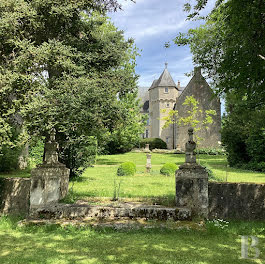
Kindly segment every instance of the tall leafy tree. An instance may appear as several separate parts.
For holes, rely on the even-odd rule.
[[[264,155],[259,154],[265,151],[261,144],[265,139],[265,62],[263,58],[265,53],[265,2],[262,0],[230,0],[228,1],[216,1],[216,7],[206,19],[206,23],[198,28],[189,30],[187,34],[180,33],[175,39],[175,43],[179,45],[189,45],[193,54],[193,59],[195,63],[201,65],[210,79],[216,91],[226,99],[226,117],[223,129],[223,140],[226,145],[229,154],[228,159],[231,165],[237,165],[248,164],[258,169],[264,166],[260,163],[264,160]],[[190,18],[198,17],[201,9],[204,7],[207,1],[198,0],[196,5],[192,8],[188,3],[185,8],[192,13],[188,17]],[[257,152],[252,150],[258,147]]]
[[[102,145],[121,123],[128,119],[128,111],[122,105],[122,101],[127,99],[128,94],[135,94],[137,77],[134,71],[136,51],[132,39],[125,40],[122,32],[117,30],[106,17],[105,11],[114,10],[120,7],[115,0],[52,0],[30,0],[5,0],[0,2],[0,35],[1,39],[0,46],[1,101],[7,103],[1,109],[1,116],[5,123],[2,125],[6,132],[2,134],[8,136],[8,125],[11,115],[19,112],[23,117],[25,126],[32,135],[47,136],[53,126],[58,132],[57,137],[62,148],[62,160],[69,165],[72,172],[76,173],[77,162],[77,158],[86,153],[85,148],[92,136]]]

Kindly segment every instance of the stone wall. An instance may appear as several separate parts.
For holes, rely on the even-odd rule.
[[[209,196],[209,218],[229,219],[252,220],[265,220],[265,184],[245,183],[225,183],[209,182],[209,188],[208,192]]]
[[[31,181],[30,178],[0,178],[0,214],[25,215],[24,216],[28,214],[29,210],[30,190]]]

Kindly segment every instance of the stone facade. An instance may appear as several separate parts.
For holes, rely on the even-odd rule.
[[[185,144],[187,127],[180,127],[175,124],[170,125],[168,128],[163,128],[165,121],[163,117],[167,116],[169,111],[173,109],[178,110],[179,117],[184,117],[186,109],[183,105],[186,96],[193,96],[198,101],[202,110],[207,110],[211,109],[216,111],[217,115],[213,118],[213,122],[208,129],[202,128],[198,134],[198,136],[206,140],[202,140],[199,147],[203,148],[206,147],[219,147],[219,143],[221,140],[220,132],[221,126],[221,109],[220,100],[216,97],[201,73],[200,68],[195,68],[194,75],[189,83],[186,87],[181,87],[179,81],[177,86],[169,73],[166,63],[166,67],[158,80],[154,81],[149,89],[145,88],[141,90],[140,95],[143,104],[142,113],[149,115],[148,123],[143,137],[160,138],[164,140],[167,143],[168,149],[173,149],[178,148],[184,150]],[[203,116],[199,115],[197,120],[203,120]]]
[[[213,116],[213,123],[206,128],[200,122],[199,126],[201,129],[195,134],[202,139],[200,143],[197,147],[200,148],[206,148],[213,147],[215,148],[220,147],[221,137],[220,133],[221,127],[221,113],[220,100],[216,97],[206,81],[202,75],[199,67],[196,67],[194,71],[194,75],[191,80],[176,101],[176,104],[174,109],[178,111],[179,116],[185,117],[187,109],[183,104],[187,96],[193,96],[199,103],[199,109],[203,111],[211,109],[216,111],[216,116]],[[186,140],[186,132],[189,126],[176,126],[176,147],[182,149],[184,148]],[[205,116],[200,113],[195,117],[199,120],[203,120]]]

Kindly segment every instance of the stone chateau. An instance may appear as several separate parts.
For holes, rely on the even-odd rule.
[[[178,111],[179,117],[185,117],[187,114],[187,106],[183,106],[186,96],[193,96],[199,103],[199,108],[203,112],[198,114],[196,118],[202,122],[204,119],[204,112],[211,109],[216,111],[216,116],[213,117],[213,123],[206,128],[200,123],[201,129],[197,132],[197,136],[202,138],[198,148],[215,148],[219,147],[221,139],[220,131],[221,127],[221,108],[220,99],[216,97],[203,76],[202,76],[200,67],[194,67],[194,75],[186,87],[181,87],[180,82],[176,85],[167,68],[167,62],[165,68],[158,80],[154,80],[150,88],[146,87],[141,87],[139,90],[139,95],[142,102],[142,113],[149,115],[145,132],[142,136],[144,138],[160,138],[166,142],[169,149],[179,149],[184,150],[187,139],[187,134],[188,126],[178,126],[175,122],[167,128],[163,128],[165,123],[163,117],[167,116],[169,111],[173,109]]]

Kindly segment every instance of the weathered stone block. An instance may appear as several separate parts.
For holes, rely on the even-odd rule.
[[[61,199],[65,197],[68,191],[69,174],[69,170],[62,164],[58,163],[51,166],[43,164],[32,170],[31,174],[32,176],[31,190],[30,199],[31,208],[36,208],[43,205],[50,203],[57,202]]]
[[[48,204],[53,203],[57,203],[61,199],[65,197],[68,191],[69,175],[70,171],[66,166],[58,161],[58,155],[57,151],[58,147],[58,143],[55,140],[55,131],[52,131],[49,142],[46,142],[45,147],[46,150],[45,155],[45,159],[43,163],[37,166],[37,168],[32,170],[31,175],[32,177],[30,195],[30,205],[31,209],[35,209]]]
[[[199,217],[208,218],[208,174],[204,168],[199,165],[195,163],[185,164],[180,166],[179,170],[176,171],[176,207],[186,207],[191,209],[193,217]]]
[[[171,208],[160,206],[143,205],[139,205],[129,206],[125,203],[117,207],[113,206],[103,206],[99,205],[97,206],[86,204],[58,204],[47,206],[37,209],[34,213],[33,217],[37,218],[52,219],[50,218],[59,219],[78,219],[87,220],[92,218],[107,219],[117,219],[124,218],[137,219],[139,218],[153,220],[160,220],[164,221],[171,220],[175,221],[182,220],[191,220],[191,211],[186,208]]]

